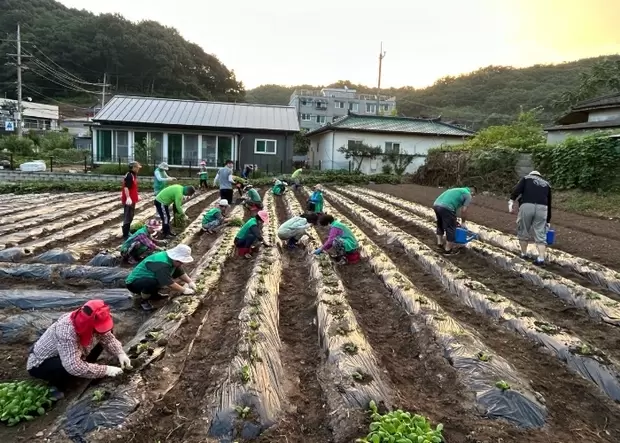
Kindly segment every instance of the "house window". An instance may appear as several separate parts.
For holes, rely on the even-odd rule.
[[[184,134],[184,152],[183,158],[184,164],[197,165],[199,161],[198,156],[198,135]]]
[[[134,143],[143,145],[147,142],[148,134],[147,132],[135,132],[134,137]]]
[[[150,132],[149,135],[150,144],[152,148],[153,164],[158,163],[164,161],[163,150],[163,140],[164,134],[161,132]]]
[[[217,147],[217,136],[203,135],[202,140],[202,151],[201,160],[204,160],[208,166],[213,167],[217,167],[217,153],[216,155]]]
[[[326,120],[326,116],[321,115],[317,115],[316,118],[316,122],[319,124],[325,124]]]
[[[347,147],[350,149],[358,145],[363,143],[363,140],[347,140]]]
[[[167,162],[171,165],[182,165],[183,155],[182,157],[183,145],[183,134],[174,134],[168,133],[168,155]]]
[[[108,162],[113,161],[112,154],[112,131],[108,130],[97,130],[97,157],[99,161],[104,162]]]
[[[222,167],[227,160],[233,160],[232,155],[232,137],[224,136],[218,136],[217,160]]]
[[[345,103],[341,101],[335,101],[335,103],[334,104],[336,109],[344,109],[345,105]]]
[[[359,104],[355,102],[351,102],[350,104],[349,102],[349,110],[353,112],[358,112],[359,108]]]
[[[313,115],[309,114],[302,113],[301,116],[301,120],[304,121],[311,121]]]
[[[129,154],[128,131],[115,131],[116,141],[116,156],[126,163],[128,162],[129,158],[128,159]]]
[[[255,139],[255,146],[254,153],[259,154],[266,154],[275,155],[277,152],[277,140],[259,139]]]
[[[367,103],[366,106],[366,112],[369,113],[376,113],[376,104]]]
[[[301,99],[301,105],[304,106],[312,106],[312,99]]]
[[[382,105],[382,110],[386,112],[388,112],[390,110],[390,106],[386,104]]]
[[[385,151],[384,149],[385,154],[394,153],[399,153],[400,151],[400,143],[392,142],[385,142]]]

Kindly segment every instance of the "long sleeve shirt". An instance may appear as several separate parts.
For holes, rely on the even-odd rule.
[[[344,231],[339,228],[331,226],[329,233],[328,238],[325,242],[322,247],[323,250],[329,250],[333,245],[333,243],[335,239],[344,235]]]
[[[302,230],[307,230],[311,226],[304,217],[298,216],[290,219],[285,222],[280,226],[278,230],[278,234],[285,238],[288,238]]]
[[[157,248],[157,246],[152,240],[147,233],[140,233],[133,238],[134,242],[138,242],[142,244],[151,250],[153,250]]]
[[[156,169],[154,175],[156,179],[163,182],[167,182],[171,180],[171,179],[167,174],[165,171],[161,171],[160,169]]]
[[[552,193],[550,184],[540,176],[530,174],[520,179],[520,180],[513,190],[509,199],[513,201],[518,200],[520,206],[527,203],[539,205],[547,206],[547,223],[550,223],[552,210],[551,212]]]
[[[178,184],[176,185],[172,185],[167,187],[163,190],[157,195],[156,200],[165,206],[169,206],[170,204],[174,203],[177,214],[182,215],[185,213],[182,207],[183,201],[183,186]]]
[[[56,322],[50,326],[35,344],[27,362],[27,370],[40,366],[45,360],[58,356],[65,370],[75,377],[93,379],[106,377],[106,366],[93,363],[89,363],[84,360],[98,341],[111,355],[118,355],[123,353],[122,345],[111,332],[103,334],[94,333],[91,345],[86,348],[80,345],[79,338],[68,313],[64,315]]]

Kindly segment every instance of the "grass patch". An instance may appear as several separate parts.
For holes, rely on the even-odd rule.
[[[556,191],[553,196],[553,201],[554,207],[567,211],[588,216],[620,218],[620,193],[616,192],[601,193],[597,193],[578,191]]]

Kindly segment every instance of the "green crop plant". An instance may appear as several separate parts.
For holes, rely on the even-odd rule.
[[[357,354],[358,350],[358,346],[355,344],[351,342],[347,342],[349,343],[345,343],[342,348],[347,354],[353,355]]]
[[[248,324],[251,329],[253,330],[257,330],[260,326],[260,324],[256,321],[255,320],[251,320]]]
[[[98,389],[93,392],[93,394],[92,398],[93,402],[100,402],[104,400],[106,395],[105,391],[101,390]]]
[[[240,377],[243,384],[247,384],[251,379],[251,375],[250,368],[248,365],[244,365],[240,370]]]
[[[34,419],[34,414],[40,415],[44,415],[47,407],[51,407],[52,400],[48,386],[33,383],[28,381],[20,381],[18,382],[8,382],[0,384],[0,421],[5,422],[9,426],[13,426],[23,421],[29,421]]]
[[[488,354],[482,351],[480,352],[478,352],[477,356],[478,360],[483,361],[481,362],[486,362],[490,361],[491,356]]]
[[[151,348],[150,347],[148,343],[141,343],[137,346],[136,351],[136,355],[140,355],[145,352],[149,352],[147,351]]]
[[[238,217],[235,217],[230,220],[228,224],[231,226],[239,227],[243,226],[244,223],[242,219]]]
[[[166,319],[169,321],[173,321],[179,318],[179,314],[174,312],[171,312],[166,315]]]
[[[244,419],[249,415],[250,411],[250,407],[246,406],[245,407],[241,406],[235,406],[235,412],[236,410],[238,416],[240,419]]]
[[[511,389],[510,385],[505,381],[501,380],[497,382],[496,381],[495,386],[503,391],[505,391]]]
[[[151,331],[146,335],[154,341],[157,341],[163,337],[163,332],[159,331]]]
[[[429,420],[425,417],[400,410],[392,411],[383,415],[379,413],[375,402],[371,401],[369,406],[371,413],[370,433],[365,438],[357,439],[356,442],[363,443],[443,443],[443,424],[438,424],[434,430]]]

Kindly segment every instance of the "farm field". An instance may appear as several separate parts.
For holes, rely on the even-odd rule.
[[[354,265],[337,265],[325,255],[310,254],[327,238],[327,228],[310,228],[307,246],[289,251],[276,236],[277,226],[304,208],[309,190],[288,191],[281,197],[260,191],[271,221],[262,231],[271,248],[262,248],[250,261],[234,255],[233,239],[239,228],[231,225],[213,235],[200,234],[201,215],[218,198],[215,190],[198,194],[184,203],[189,219],[171,246],[180,241],[191,246],[195,261],[186,269],[198,284],[197,295],[176,297],[152,313],[137,312],[123,282],[130,269],[120,265],[112,252],[120,243],[120,210],[117,193],[65,194],[54,196],[55,206],[47,206],[51,195],[13,196],[0,197],[0,329],[0,375],[3,380],[23,379],[29,345],[59,316],[96,295],[112,305],[116,331],[137,368],[117,379],[82,384],[41,418],[13,427],[0,426],[0,437],[7,441],[58,442],[287,442],[352,442],[368,433],[368,403],[374,400],[381,411],[400,408],[427,417],[433,425],[442,424],[445,443],[619,442],[620,433],[620,266],[614,242],[620,242],[612,221],[555,212],[557,243],[550,252],[548,267],[541,269],[518,257],[513,216],[506,213],[505,202],[481,195],[473,200],[470,228],[481,237],[458,255],[445,257],[436,248],[431,206],[439,190],[412,186],[375,185],[366,187],[330,186],[325,191],[325,210],[350,227],[359,241],[362,260]],[[152,195],[143,194],[135,219],[142,222],[153,216]],[[233,216],[248,218],[241,206],[234,207]],[[109,393],[104,400],[93,400],[95,390]]]

